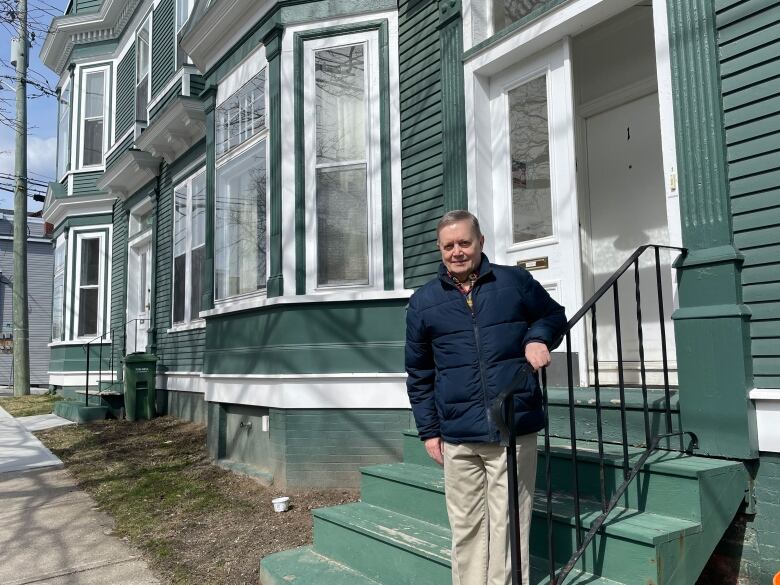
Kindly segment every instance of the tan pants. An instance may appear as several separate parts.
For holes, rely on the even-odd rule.
[[[443,444],[446,502],[452,534],[452,585],[511,585],[511,567],[506,460],[506,449],[495,443]],[[536,473],[537,453],[536,433],[517,437],[517,447],[521,550],[524,584],[530,584],[528,538]]]

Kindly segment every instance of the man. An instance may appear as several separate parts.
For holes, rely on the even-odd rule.
[[[437,276],[412,295],[407,312],[406,366],[407,388],[420,437],[430,457],[444,466],[446,503],[452,532],[452,585],[508,585],[511,581],[511,560],[509,546],[506,450],[499,445],[499,431],[489,412],[495,398],[505,391],[527,363],[535,370],[550,364],[550,350],[566,325],[564,310],[524,269],[492,264],[482,252],[484,241],[476,216],[462,210],[445,213],[437,226],[437,243],[443,260]],[[524,582],[530,584],[528,536],[536,469],[536,433],[545,426],[541,392],[535,376],[520,377],[523,386],[515,401],[520,506],[521,550]]]

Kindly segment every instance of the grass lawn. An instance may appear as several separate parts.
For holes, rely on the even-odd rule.
[[[162,582],[219,585],[257,583],[260,559],[268,554],[311,543],[311,509],[358,499],[358,490],[288,490],[283,494],[291,497],[291,510],[285,513],[274,513],[270,499],[282,494],[247,477],[237,475],[212,464],[205,449],[206,435],[204,426],[162,416],[149,422],[104,421],[87,425],[74,425],[36,433],[44,444],[62,459],[81,487],[92,495],[101,508],[115,518],[115,534],[129,541],[140,549]]]
[[[30,416],[44,414],[50,414],[53,410],[55,402],[62,399],[63,397],[46,394],[44,395],[32,395],[16,397],[0,397],[0,406],[13,416],[18,417]]]

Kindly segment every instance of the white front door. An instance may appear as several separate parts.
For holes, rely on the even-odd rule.
[[[126,332],[126,354],[146,351],[151,305],[151,233],[146,233],[131,241],[128,257],[128,306]]]
[[[552,47],[492,77],[490,81],[490,102],[492,149],[492,195],[492,214],[489,252],[497,263],[524,266],[565,308],[569,317],[582,305],[580,262],[572,80],[569,39],[565,39]],[[577,329],[571,338],[576,370],[582,335]]]
[[[587,152],[588,182],[586,207],[589,211],[590,245],[586,251],[586,260],[591,269],[594,291],[600,287],[626,260],[640,246],[646,244],[670,244],[666,206],[657,92],[585,118]],[[648,251],[640,258],[639,269],[643,348],[648,384],[663,384],[661,336],[655,262],[653,251]],[[639,384],[639,340],[634,271],[632,267],[619,281],[619,300],[622,348],[627,383]],[[601,380],[606,383],[617,383],[617,351],[614,304],[612,294],[607,294],[600,303],[597,331]],[[660,253],[660,267],[668,358],[674,370],[674,336],[670,318],[672,306],[671,259],[668,250]]]

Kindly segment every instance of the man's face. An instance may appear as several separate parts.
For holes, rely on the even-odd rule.
[[[442,255],[442,261],[451,274],[463,281],[479,267],[484,240],[484,236],[476,236],[470,221],[463,220],[444,226],[439,233],[438,240],[439,249]]]

